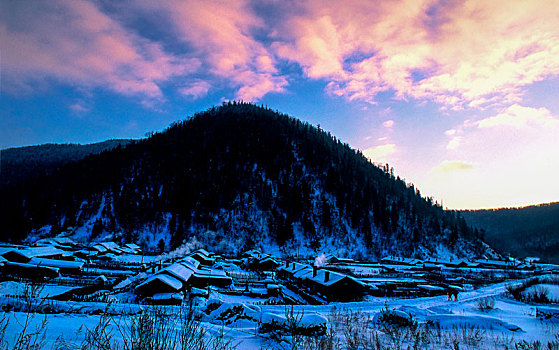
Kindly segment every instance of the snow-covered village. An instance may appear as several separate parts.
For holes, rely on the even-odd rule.
[[[377,261],[361,261],[323,254],[313,259],[274,256],[261,251],[249,250],[238,256],[225,256],[212,253],[202,248],[190,251],[185,247],[158,255],[148,255],[136,244],[119,245],[109,241],[84,246],[65,236],[38,240],[32,246],[6,245],[0,246],[0,304],[4,312],[0,324],[0,340],[5,348],[30,349],[116,348],[137,349],[146,344],[155,349],[315,349],[465,348],[469,349],[534,348],[555,340],[559,323],[559,266],[532,261],[479,259],[474,261],[462,260],[414,259],[396,256],[387,256]]]

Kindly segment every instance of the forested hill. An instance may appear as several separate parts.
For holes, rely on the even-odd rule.
[[[544,204],[519,208],[509,208],[489,210],[463,211],[462,213],[467,222],[483,231],[487,241],[491,243],[496,249],[521,257],[539,257],[550,262],[559,263],[559,202]]]
[[[414,187],[395,177],[389,169],[376,167],[361,154],[325,131],[278,112],[246,103],[229,103],[197,114],[143,140],[68,164],[31,182],[2,189],[1,228],[12,240],[23,239],[28,235],[70,233],[78,239],[86,240],[109,236],[122,240],[169,249],[183,243],[200,241],[218,252],[233,253],[255,246],[282,250],[286,253],[312,254],[323,252],[354,256],[377,256],[390,253],[420,256],[469,256],[486,254],[490,251],[456,212],[445,211],[430,199],[423,198]]]
[[[84,145],[78,144],[47,144],[32,146],[5,149],[0,151],[0,187],[7,185],[12,185],[29,179],[43,173],[48,174],[52,173],[55,169],[65,164],[82,159],[91,154],[95,154],[121,146],[129,144],[132,140],[120,139]]]

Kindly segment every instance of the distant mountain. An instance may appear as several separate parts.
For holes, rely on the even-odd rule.
[[[41,173],[50,174],[55,170],[65,164],[82,159],[89,155],[101,153],[101,152],[129,144],[132,140],[122,139],[117,139],[96,143],[83,145],[79,144],[46,144],[34,146],[11,148],[0,150],[0,187],[20,183],[33,177],[40,176]]]
[[[508,208],[489,210],[461,211],[468,224],[478,228],[483,234],[488,243],[500,251],[521,257],[538,257],[550,262],[559,263],[559,202],[544,204],[519,208]]]
[[[254,247],[290,254],[314,255],[323,252],[363,258],[395,253],[408,256],[469,257],[493,253],[457,212],[444,210],[429,198],[423,198],[418,190],[393,175],[393,169],[376,167],[360,153],[322,129],[270,109],[244,103],[229,103],[197,114],[143,140],[70,163],[24,183],[0,189],[1,203],[0,218],[5,239],[16,240],[66,232],[81,240],[90,240],[105,237],[165,249],[201,242],[215,251],[232,254]]]

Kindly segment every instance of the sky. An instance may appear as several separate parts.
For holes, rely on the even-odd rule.
[[[479,0],[447,1],[425,0],[340,1],[318,0],[236,0],[88,1],[78,0],[28,1],[6,0],[0,2],[0,149],[45,143],[92,143],[114,138],[140,138],[150,132],[163,130],[171,123],[228,100],[253,101],[319,126],[360,151],[377,164],[390,164],[396,174],[447,208],[462,209],[509,207],[559,201],[559,25],[559,0]]]

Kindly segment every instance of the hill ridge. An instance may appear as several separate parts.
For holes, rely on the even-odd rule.
[[[308,254],[324,251],[360,257],[402,252],[416,256],[467,256],[491,254],[491,250],[478,239],[476,231],[470,228],[457,212],[444,210],[429,198],[423,198],[418,190],[394,175],[387,166],[382,169],[374,165],[361,154],[326,131],[276,111],[251,104],[233,102],[201,112],[145,139],[116,150],[106,151],[66,165],[51,175],[42,177],[27,188],[19,187],[4,190],[12,202],[2,212],[4,222],[10,222],[15,237],[66,232],[82,239],[93,239],[107,236],[166,249],[194,240],[204,242],[217,251],[231,253],[258,245],[292,254],[295,249]]]

